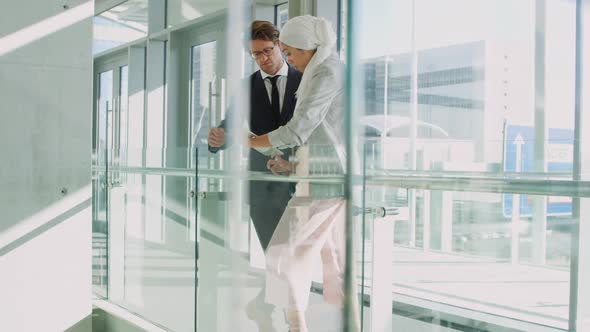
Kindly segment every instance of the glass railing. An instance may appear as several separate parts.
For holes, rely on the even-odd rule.
[[[93,166],[93,291],[161,326],[174,331],[252,331],[306,324],[310,331],[407,331],[451,328],[466,331],[549,331],[573,329],[588,315],[586,236],[590,188],[585,121],[581,120],[583,42],[577,30],[582,24],[581,6],[571,1],[474,1],[464,0],[328,1],[316,6],[294,3],[228,1],[172,0],[139,11],[139,21],[148,11],[149,41],[128,45],[129,93],[112,88],[98,77],[95,144],[99,148]],[[275,19],[277,23],[310,12],[328,13],[339,40],[337,46],[346,79],[334,78],[334,87],[343,82],[342,101],[332,98],[328,109],[340,113],[318,118],[319,125],[329,124],[334,132],[315,130],[298,149],[286,149],[281,160],[249,149],[244,125],[253,109],[247,79],[256,68],[246,30],[251,19]],[[214,153],[207,147],[208,128],[220,126],[223,119],[229,147]],[[110,100],[129,95],[128,111]],[[299,107],[296,120],[314,113]],[[101,61],[108,64],[118,54],[103,54]],[[120,17],[138,18],[129,9]]]
[[[95,194],[94,201],[96,213],[93,223],[93,282],[96,293],[158,325],[174,331],[193,331],[195,321],[196,259],[194,205],[191,200],[193,191],[189,188],[195,176],[182,176],[143,172],[134,172],[132,168],[127,168],[128,160],[112,158],[109,166],[95,167],[96,188],[107,193]],[[179,158],[186,150],[165,151],[157,150],[128,151],[133,155],[152,161]],[[109,151],[109,155],[118,156],[118,151]]]
[[[202,154],[200,149],[155,149],[128,152],[152,163],[150,167],[126,166],[126,161],[112,158],[110,166],[94,166],[97,187],[107,193],[95,195],[95,205],[103,207],[94,222],[94,286],[97,293],[152,322],[175,331],[191,331],[195,328],[214,331],[225,330],[238,323],[246,330],[255,331],[260,321],[247,319],[259,315],[258,311],[268,309],[267,301],[281,305],[291,298],[284,294],[293,286],[286,282],[281,270],[266,258],[262,246],[268,247],[267,256],[276,253],[275,260],[289,261],[290,250],[300,250],[304,255],[309,245],[315,246],[315,254],[305,259],[304,275],[296,277],[309,281],[297,286],[304,291],[299,297],[314,315],[329,312],[323,319],[313,318],[309,324],[318,328],[329,321],[332,327],[341,326],[341,308],[323,302],[320,295],[313,292],[309,300],[305,293],[314,282],[322,282],[322,271],[316,263],[322,251],[337,273],[332,286],[330,301],[342,304],[345,243],[343,239],[346,202],[342,197],[344,179],[341,169],[333,165],[319,168],[319,164],[326,165],[325,160],[320,158],[290,164],[295,167],[288,176],[278,176],[266,171],[243,172],[238,178],[235,171],[222,168],[229,165],[225,159],[232,151]],[[291,234],[297,218],[277,226],[282,215],[298,218],[315,216],[316,228],[328,216],[335,228],[322,235],[321,229],[306,235],[304,228],[297,231],[302,237]],[[286,324],[282,310],[277,310],[278,324]],[[327,258],[322,250],[324,245],[332,250]],[[223,318],[230,314],[238,317],[234,322]],[[265,162],[269,157],[259,158],[253,162]],[[109,151],[107,155],[118,156],[117,151]],[[301,242],[292,248],[294,239]],[[170,167],[157,167],[158,162]]]
[[[416,190],[415,212],[411,213],[407,208],[400,208],[398,215],[373,217],[365,224],[364,251],[364,286],[368,294],[377,295],[386,290],[393,293],[387,307],[391,311],[391,300],[450,315],[470,317],[486,314],[478,326],[493,332],[499,325],[500,317],[513,320],[504,327],[517,328],[522,321],[535,325],[564,329],[568,326],[570,283],[571,242],[576,222],[570,214],[548,214],[545,220],[533,214],[512,212],[507,198],[527,200],[527,204],[547,199],[550,204],[571,203],[572,198],[565,196],[556,197],[438,190]],[[372,189],[385,194],[381,200],[375,199],[371,204],[387,206],[404,199],[405,194],[392,187],[380,186]],[[385,277],[388,281],[373,288],[373,282]]]
[[[93,282],[96,293],[153,322],[174,331],[226,330],[238,322],[245,331],[255,331],[258,325],[248,317],[267,309],[266,301],[281,304],[289,285],[277,271],[277,261],[288,259],[283,251],[303,236],[304,247],[314,246],[315,241],[292,221],[281,226],[266,225],[270,230],[261,228],[260,221],[269,223],[273,205],[290,204],[282,216],[310,222],[319,211],[343,217],[346,204],[342,197],[346,177],[323,150],[329,147],[302,147],[291,159],[296,169],[287,176],[278,176],[266,171],[232,171],[226,159],[231,151],[207,155],[208,162],[199,164],[200,151],[196,149],[141,150],[128,153],[151,161],[151,167],[127,166],[127,161],[112,159],[111,166],[94,166],[95,183],[93,233]],[[469,325],[467,317],[480,316],[480,326],[518,328],[524,325],[567,329],[568,320],[572,237],[579,222],[572,215],[572,204],[576,197],[590,197],[589,182],[567,180],[564,175],[547,174],[535,178],[521,174],[494,175],[484,172],[446,174],[426,171],[380,170],[374,168],[362,176],[353,176],[353,187],[361,189],[362,200],[351,205],[350,213],[356,230],[350,243],[354,249],[354,268],[350,269],[355,281],[359,320],[368,332],[384,324],[402,324],[390,317],[420,315],[425,319],[440,317]],[[335,296],[332,280],[323,276],[321,251],[305,269],[312,291],[306,304],[308,325],[312,331],[342,324],[341,307],[328,304]],[[335,240],[342,239],[344,223],[328,232]],[[275,309],[272,314],[275,324],[286,324],[283,312]],[[280,199],[280,185],[289,193]],[[224,320],[230,313],[236,317],[235,321]],[[538,205],[544,204],[546,213],[539,212]],[[261,246],[262,240],[267,247],[266,255]]]
[[[574,213],[580,198],[589,197],[590,182],[573,180],[572,166],[538,172],[531,170],[500,168],[494,163],[445,162],[450,156],[444,152],[439,159],[431,152],[414,170],[407,164],[409,152],[396,145],[396,139],[367,138],[364,150],[363,198],[367,207],[383,207],[364,220],[361,247],[356,249],[363,263],[357,278],[362,285],[368,306],[363,307],[363,322],[370,331],[374,325],[386,329],[405,326],[403,320],[386,321],[387,313],[419,320],[448,327],[451,322],[459,331],[476,327],[482,331],[523,330],[566,330],[570,327],[571,303],[571,281],[578,276],[572,266],[579,253],[575,251],[580,219]],[[397,164],[388,151],[400,152],[402,162]],[[418,142],[421,151],[428,150]],[[476,325],[471,320],[478,316]]]

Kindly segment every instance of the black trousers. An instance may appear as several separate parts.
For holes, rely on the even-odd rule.
[[[288,203],[295,189],[295,183],[258,181],[251,181],[249,190],[250,216],[263,250],[266,251],[273,234]]]

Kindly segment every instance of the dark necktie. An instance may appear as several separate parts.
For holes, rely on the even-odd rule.
[[[271,93],[271,109],[277,121],[277,124],[280,120],[280,104],[279,93],[277,85],[277,81],[280,75],[277,75],[272,77],[268,77],[271,83],[272,88]]]

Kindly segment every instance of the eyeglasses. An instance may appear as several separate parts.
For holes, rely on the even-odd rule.
[[[273,47],[269,47],[265,48],[261,51],[256,51],[251,53],[251,55],[254,59],[258,59],[262,58],[263,55],[267,57],[271,56],[274,50],[274,45]]]

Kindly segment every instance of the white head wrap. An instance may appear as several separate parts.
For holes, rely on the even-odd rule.
[[[309,81],[318,65],[331,55],[336,42],[336,36],[329,21],[323,18],[315,17],[308,15],[303,16],[298,16],[291,19],[285,24],[280,33],[280,41],[292,47],[305,50],[316,50],[316,52],[306,67],[297,93],[304,92]]]

